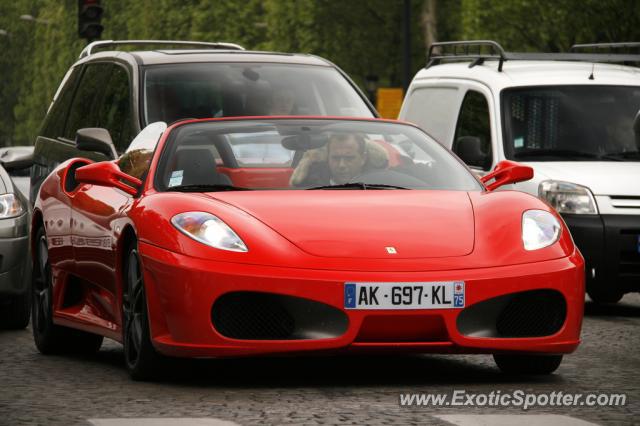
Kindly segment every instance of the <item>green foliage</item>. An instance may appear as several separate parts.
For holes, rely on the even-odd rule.
[[[103,0],[103,39],[174,39],[235,42],[248,48],[317,54],[337,64],[363,86],[367,75],[379,77],[379,86],[400,86],[402,79],[402,22],[403,0]],[[60,81],[85,44],[77,35],[77,0],[12,0],[0,2],[0,28],[8,32],[10,36],[0,36],[0,75],[4,78],[0,89],[0,145],[33,143],[42,119]],[[510,50],[563,51],[575,42],[631,41],[640,39],[640,2],[633,0],[501,0],[435,0],[438,40],[489,38],[494,39]],[[411,0],[412,74],[424,65],[425,51],[422,18],[425,0]],[[19,20],[21,14],[30,14],[41,20],[51,21],[50,25]]]
[[[463,28],[462,25],[462,4],[463,0],[446,0],[437,3],[437,31],[438,41],[448,41],[461,40]]]
[[[33,9],[33,1],[18,0],[11,2],[0,2],[0,28],[7,33],[0,36],[0,49],[2,53],[0,57],[0,76],[2,76],[2,84],[0,84],[0,146],[8,145],[12,143],[15,124],[14,107],[18,100],[20,89],[24,82],[24,72],[28,66],[27,57],[32,45],[32,40],[28,25],[24,25],[25,22],[18,19],[21,14],[29,14]],[[10,21],[8,17],[14,17]]]
[[[30,22],[20,22],[31,33],[26,39],[29,47],[21,53],[31,53],[25,59],[26,63],[21,75],[21,81],[18,98],[14,108],[14,114],[16,122],[14,130],[14,142],[25,144],[33,143],[43,118],[59,83],[71,64],[76,60],[77,56],[83,45],[82,41],[78,39],[76,34],[77,28],[76,16],[68,12],[75,9],[76,2],[72,0],[58,1],[39,2],[44,5],[34,15],[39,19],[51,22],[49,25]]]
[[[265,4],[267,23],[268,46],[275,50],[309,53],[315,54],[331,60],[353,77],[356,82],[363,86],[366,75],[374,75],[378,77],[380,86],[402,86],[402,24],[403,0],[364,0],[348,1],[326,0],[305,0],[291,1],[267,0]],[[424,63],[424,44],[420,24],[423,2],[413,0],[412,5],[412,76]]]
[[[381,85],[399,86],[401,81],[401,36],[402,0],[356,0],[347,2],[335,0],[194,0],[186,2],[178,0],[103,0],[103,39],[149,39],[223,41],[238,43],[249,49],[260,49],[317,54],[335,62],[362,84],[367,75],[378,75]],[[0,27],[15,34],[7,40],[0,38],[8,54],[0,59],[0,66],[6,82],[0,91],[0,144],[32,144],[58,84],[85,44],[77,35],[77,2],[73,0],[16,0],[0,4]],[[413,72],[423,65],[424,51],[419,23],[422,0],[413,0]],[[49,25],[18,20],[19,15],[29,13],[39,19],[50,21]]]
[[[502,44],[506,49],[516,51],[541,51],[554,52],[565,51],[575,43],[636,41],[640,39],[640,2],[633,0],[539,0],[535,1],[525,0],[493,1],[489,0],[462,0],[462,39],[493,39]]]

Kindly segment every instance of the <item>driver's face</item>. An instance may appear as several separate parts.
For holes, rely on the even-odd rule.
[[[333,139],[329,142],[328,163],[333,181],[337,184],[347,183],[353,178],[362,173],[363,168],[367,158],[360,151],[358,142],[353,136],[346,139]]]

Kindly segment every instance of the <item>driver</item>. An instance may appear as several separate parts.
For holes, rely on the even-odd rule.
[[[385,168],[388,164],[388,157],[385,149],[376,143],[365,140],[364,135],[347,133],[335,133],[330,136],[326,146],[318,149],[306,151],[292,175],[290,182],[292,186],[300,187],[330,185],[338,185],[350,182],[354,178],[362,174],[375,169]]]

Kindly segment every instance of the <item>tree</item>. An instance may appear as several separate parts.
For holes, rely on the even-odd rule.
[[[4,30],[3,35],[0,35],[0,48],[3,52],[0,56],[0,74],[3,80],[0,86],[0,146],[14,145],[14,132],[16,120],[14,108],[20,97],[25,72],[29,66],[30,52],[32,48],[32,40],[30,36],[32,28],[30,24],[19,19],[20,14],[34,13],[35,9],[32,1],[24,0],[18,0],[11,2],[0,2],[0,28]]]
[[[514,0],[497,2],[489,0],[462,0],[462,36],[466,39],[494,39],[503,45],[506,49],[516,51],[542,51],[553,52],[566,51],[575,43],[634,41],[640,39],[640,28],[637,24],[640,20],[640,2],[633,0],[559,0],[554,1],[548,0],[533,1],[525,0]]]
[[[39,128],[59,84],[69,67],[76,59],[84,44],[77,36],[76,8],[78,3],[73,0],[66,0],[62,2],[54,0],[37,1],[38,8],[31,14],[39,19],[49,21],[48,25],[44,24],[28,23],[27,35],[22,41],[19,53],[25,55],[23,68],[13,71],[19,74],[18,95],[14,109],[15,123],[14,134],[14,144],[33,144]]]
[[[378,76],[381,86],[401,86],[402,78],[402,14],[403,2],[399,0],[342,1],[334,0],[303,0],[288,2],[273,0],[267,0],[265,4],[267,23],[267,46],[275,50],[310,53],[327,58],[345,70],[362,87],[368,74]],[[425,55],[423,36],[420,26],[423,1],[413,0],[412,5],[412,60],[414,72],[424,65]]]

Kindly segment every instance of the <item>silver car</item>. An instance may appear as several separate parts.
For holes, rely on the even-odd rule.
[[[30,204],[24,194],[28,194],[29,182],[29,168],[32,163],[33,147],[11,147],[0,149],[0,328],[20,329],[25,327],[29,324],[30,304],[30,296],[31,266],[29,251],[29,227],[31,219],[31,209]]]

